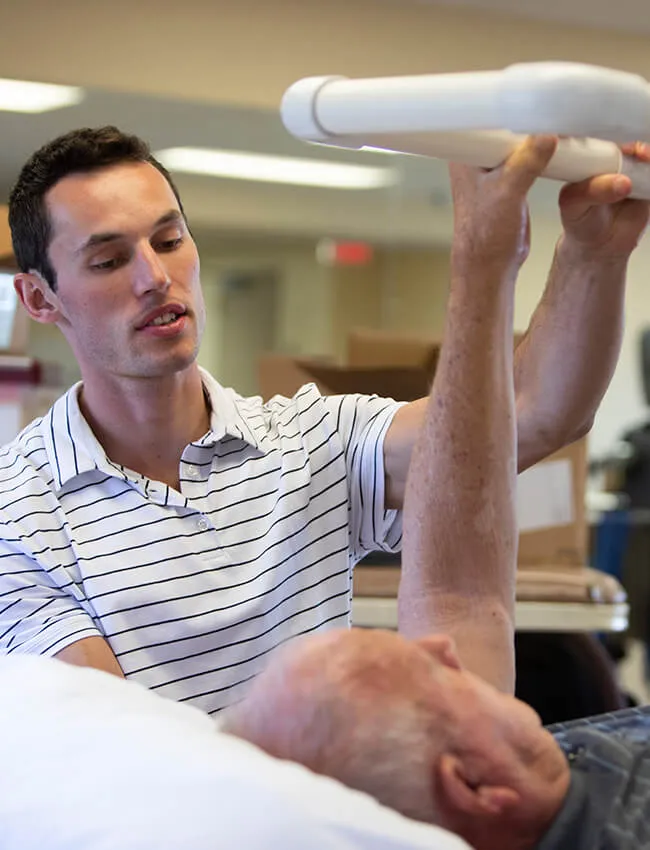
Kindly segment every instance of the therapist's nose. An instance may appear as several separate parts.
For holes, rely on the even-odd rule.
[[[133,261],[134,265],[134,290],[137,295],[143,295],[156,290],[166,290],[172,283],[163,259],[150,244],[147,243],[138,247]]]

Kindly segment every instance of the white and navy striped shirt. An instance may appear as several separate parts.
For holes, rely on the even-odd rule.
[[[212,714],[237,699],[239,687],[260,671],[272,649],[293,636],[349,623],[352,566],[370,550],[399,548],[401,537],[400,514],[384,510],[383,438],[398,405],[387,399],[357,395],[323,397],[313,385],[304,386],[293,399],[242,398],[201,372],[213,409],[210,432],[184,449],[180,465],[181,492],[110,462],[80,412],[77,400],[79,384],[60,398],[43,418],[30,424],[0,455],[0,651],[52,655],[82,638],[100,634],[108,641],[126,676],[172,699],[189,702]]]

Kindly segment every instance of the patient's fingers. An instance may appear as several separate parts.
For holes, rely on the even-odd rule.
[[[535,181],[542,173],[550,161],[557,147],[557,137],[549,135],[538,135],[536,136],[528,136],[522,143],[518,145],[502,166],[502,173],[511,188],[522,195],[526,195]]]
[[[650,163],[650,145],[646,143],[637,141],[637,142],[628,143],[621,146],[621,150],[625,155],[632,156],[643,162]]]
[[[448,166],[452,189],[453,191],[455,187],[474,187],[485,170],[477,167],[455,162],[450,162]]]
[[[453,191],[463,188],[476,189],[482,180],[497,182],[504,181],[504,187],[515,196],[525,196],[535,181],[545,169],[553,155],[557,145],[556,136],[529,136],[517,145],[512,152],[500,166],[490,169],[450,162],[449,169]]]

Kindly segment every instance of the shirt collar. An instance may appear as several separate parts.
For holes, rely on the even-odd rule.
[[[78,395],[82,385],[79,381],[57,400],[43,419],[41,425],[46,448],[57,491],[62,489],[65,484],[72,479],[87,472],[105,467],[110,463],[102,447],[84,418],[79,407]]]
[[[264,428],[256,428],[251,423],[250,405],[259,401],[255,398],[247,399],[240,396],[232,389],[223,387],[205,369],[200,369],[201,376],[204,388],[208,395],[211,406],[211,412],[210,431],[198,442],[202,445],[212,445],[227,436],[241,440],[262,453],[267,453],[270,448],[265,438]]]
[[[62,489],[70,480],[87,472],[99,469],[111,475],[120,474],[119,469],[111,462],[83,416],[79,407],[78,398],[82,383],[78,382],[56,401],[42,421],[41,427],[57,491]],[[203,446],[213,445],[227,437],[241,440],[262,453],[268,452],[270,447],[264,437],[264,429],[254,429],[246,415],[246,408],[250,401],[239,396],[231,389],[222,387],[206,370],[200,369],[202,381],[211,405],[210,431],[196,443]]]

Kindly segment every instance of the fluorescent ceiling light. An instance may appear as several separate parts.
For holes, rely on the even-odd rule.
[[[394,183],[396,174],[390,169],[336,162],[233,151],[183,147],[161,150],[155,156],[171,171],[247,180],[344,189],[373,189]]]
[[[25,81],[0,78],[0,110],[5,111],[25,113],[40,113],[78,104],[84,96],[84,89],[76,87],[37,83]]]

